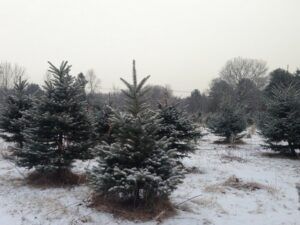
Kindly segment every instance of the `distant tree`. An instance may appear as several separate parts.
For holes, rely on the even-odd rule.
[[[224,103],[233,102],[235,97],[235,91],[233,87],[223,80],[217,79],[216,79],[212,81],[212,82],[209,94],[209,109],[211,112],[215,112],[219,110]]]
[[[220,72],[220,78],[227,82],[234,87],[238,84],[240,80],[244,79],[248,79],[252,81],[253,81],[257,88],[261,89],[265,86],[267,82],[267,78],[266,74],[268,69],[267,66],[266,62],[261,60],[238,57],[232,59],[228,61],[227,62]]]
[[[237,85],[235,92],[235,101],[239,103],[244,110],[247,116],[252,117],[260,111],[262,110],[263,106],[263,96],[262,91],[257,88],[253,81],[252,81],[248,79],[241,79]]]
[[[50,66],[49,70],[52,75],[50,81],[46,81],[44,86],[45,94],[36,100],[32,109],[29,113],[31,116],[30,126],[24,131],[25,139],[26,140],[23,149],[17,153],[17,165],[29,168],[34,168],[43,174],[55,174],[59,177],[70,169],[75,159],[83,159],[87,157],[89,152],[88,150],[93,144],[90,137],[92,132],[91,127],[91,123],[87,115],[87,104],[84,90],[86,82],[81,74],[76,79],[70,75],[70,67],[66,62],[62,62],[59,68],[56,67],[49,62]]]
[[[30,96],[34,96],[39,97],[42,95],[43,95],[43,91],[38,84],[33,83],[29,83],[26,89],[26,93]]]
[[[244,114],[239,108],[239,107],[229,104],[224,104],[219,111],[213,114],[208,118],[207,125],[211,132],[219,136],[225,137],[225,141],[229,143],[233,143],[238,139],[239,139],[243,136],[239,135],[241,136],[238,135],[245,130],[247,125],[246,120]]]
[[[157,109],[157,106],[159,103],[164,104],[172,104],[176,102],[177,100],[174,96],[172,91],[170,87],[168,86],[153,85],[149,85],[145,88],[147,88],[147,92],[145,93],[145,97],[148,101],[148,105],[153,109]]]
[[[23,132],[27,125],[28,125],[25,119],[24,120],[24,115],[25,111],[29,109],[32,105],[32,101],[27,94],[27,89],[28,85],[27,81],[22,79],[20,76],[19,79],[15,83],[11,94],[6,97],[5,106],[1,114],[0,121],[0,128],[3,133],[0,135],[5,141],[10,142],[15,142],[18,148],[22,148],[24,143],[24,137]]]
[[[22,80],[25,75],[25,68],[17,64],[13,64],[9,62],[0,62],[0,106],[2,106],[3,105],[6,98],[10,93],[14,85],[14,83],[18,82],[18,81],[21,76]]]
[[[17,64],[13,64],[9,62],[1,62],[0,65],[0,87],[6,89],[12,88],[15,82],[18,82],[18,79],[25,76],[25,68]]]
[[[88,70],[86,74],[87,80],[87,87],[90,93],[93,94],[97,92],[99,90],[101,81],[100,80],[97,76],[93,69],[89,69],[91,70]]]
[[[206,112],[208,107],[207,103],[207,99],[206,96],[202,95],[198,89],[196,89],[192,91],[190,96],[186,98],[187,107],[187,111],[193,114],[198,114],[204,112]]]
[[[287,152],[291,153],[293,156],[297,156],[296,149],[300,149],[300,90],[296,83],[291,82],[288,86],[287,83],[280,83],[275,86],[270,90],[270,94],[266,100],[266,111],[262,114],[260,122],[260,129],[262,134],[266,139],[267,147],[272,149],[276,151]]]
[[[269,76],[270,78],[269,84],[266,87],[264,91],[267,96],[272,96],[273,94],[273,89],[279,85],[279,83],[282,88],[285,87],[289,87],[291,83],[295,83],[295,85],[298,81],[300,84],[300,80],[299,78],[296,74],[297,74],[297,70],[295,74],[295,75],[292,74],[285,70],[278,68],[271,72]],[[300,88],[300,85],[299,86]]]
[[[91,110],[91,115],[92,113],[94,127],[95,133],[95,137],[96,141],[98,144],[104,141],[110,144],[113,140],[112,135],[111,123],[110,118],[111,117],[113,113],[112,108],[108,105],[103,105],[105,106],[93,107]]]
[[[123,93],[126,97],[126,106],[123,112],[114,112],[111,119],[113,130],[114,141],[111,145],[103,143],[94,149],[99,154],[98,164],[89,172],[91,185],[97,193],[103,194],[107,197],[119,202],[127,201],[132,204],[132,207],[137,207],[143,205],[154,207],[156,202],[162,199],[166,199],[181,181],[182,175],[181,167],[178,166],[178,162],[175,158],[175,150],[171,150],[169,139],[165,138],[159,138],[157,133],[160,126],[160,121],[154,113],[149,108],[146,103],[145,96],[146,90],[144,86],[149,77],[144,78],[141,82],[137,82],[135,66],[135,62],[133,62],[133,82],[132,84],[122,79],[127,88]]]
[[[299,80],[300,76],[300,69],[297,69],[294,74],[296,78],[297,77]]]

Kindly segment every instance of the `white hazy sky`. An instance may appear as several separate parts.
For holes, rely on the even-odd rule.
[[[31,81],[42,83],[47,67],[48,60],[56,64],[63,60],[68,60],[73,66],[73,74],[86,71],[92,67],[101,80],[101,87],[110,88],[114,85],[120,87],[119,76],[130,79],[132,58],[137,60],[137,71],[140,76],[151,75],[150,83],[163,85],[170,84],[173,89],[190,91],[197,88],[202,91],[206,89],[213,78],[217,77],[218,73],[227,60],[233,57],[240,56],[267,60],[270,69],[281,67],[285,68],[289,64],[291,72],[300,66],[300,0],[295,0],[0,0],[0,60],[14,62],[24,66]]]

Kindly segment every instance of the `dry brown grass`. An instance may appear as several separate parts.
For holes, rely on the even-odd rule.
[[[253,191],[263,189],[265,188],[264,185],[261,184],[256,182],[245,182],[241,179],[236,177],[237,176],[230,176],[223,184],[223,186],[234,188],[240,190],[248,190]]]
[[[217,184],[213,184],[215,185],[210,185],[205,187],[204,191],[212,193],[220,193],[225,194],[226,192],[226,188],[224,186]]]
[[[226,188],[233,188],[239,190],[249,191],[264,190],[272,194],[274,194],[277,190],[271,186],[262,184],[257,182],[248,182],[236,177],[237,176],[231,176],[225,181],[219,184],[211,185],[206,187],[205,190],[205,191],[210,192],[215,192],[226,193]]]
[[[133,207],[133,202],[121,202],[116,201],[111,198],[101,195],[93,195],[89,206],[99,211],[113,214],[116,217],[123,218],[132,221],[143,221],[156,220],[161,221],[165,219],[175,215],[176,211],[170,202],[166,199],[157,199],[152,207],[148,205],[141,205],[137,207]]]
[[[194,167],[188,167],[185,169],[187,173],[194,174],[204,174],[204,171],[201,171],[198,167],[192,166]]]
[[[242,163],[246,162],[248,161],[238,156],[230,155],[223,154],[222,156],[221,154],[221,160],[227,162],[231,162],[236,161]]]
[[[26,177],[26,180],[28,184],[33,186],[36,187],[42,188],[51,187],[64,187],[69,186],[78,185],[82,184],[86,182],[86,176],[81,174],[76,174],[69,170],[64,170],[59,173],[47,174],[42,173],[37,171],[33,172]]]

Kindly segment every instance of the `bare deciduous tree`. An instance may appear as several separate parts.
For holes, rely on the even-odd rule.
[[[220,72],[220,77],[228,83],[233,86],[236,87],[240,80],[244,79],[248,79],[254,82],[255,85],[260,89],[261,89],[265,86],[267,82],[267,78],[266,74],[268,69],[265,61],[261,60],[246,58],[238,57],[232,59],[228,61],[227,62]]]
[[[8,93],[12,88],[15,82],[17,82],[19,78],[24,78],[25,74],[25,68],[17,64],[13,64],[9,62],[0,62],[0,105],[2,106],[6,97]]]
[[[50,82],[52,75],[48,70],[45,72],[44,79],[45,82]]]
[[[95,73],[93,69],[91,69],[87,71],[86,76],[87,82],[88,80],[87,87],[89,92],[93,94],[97,92],[99,90],[101,81],[100,80]]]
[[[17,64],[13,64],[8,62],[1,62],[0,65],[0,85],[1,89],[8,89],[12,87],[15,81],[16,82],[20,77],[24,77],[25,73],[25,68]]]

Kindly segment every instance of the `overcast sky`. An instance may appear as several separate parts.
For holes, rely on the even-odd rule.
[[[169,83],[174,90],[181,90],[190,91],[197,88],[202,91],[206,89],[212,79],[218,76],[218,72],[228,59],[238,56],[262,59],[266,60],[270,69],[289,66],[292,72],[300,65],[300,0],[106,0],[0,0],[0,60],[14,62],[24,66],[31,81],[41,83],[44,79],[48,60],[56,64],[63,60],[67,60],[73,65],[72,73],[85,72],[92,67],[101,80],[102,88],[123,87],[119,81],[120,77],[131,79],[131,60],[136,58],[138,75],[142,77],[151,74],[150,83],[164,85]]]

